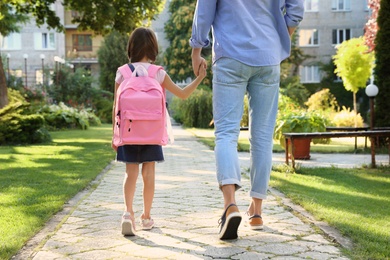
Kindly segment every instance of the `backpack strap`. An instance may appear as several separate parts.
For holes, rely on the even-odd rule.
[[[155,78],[157,73],[161,68],[162,70],[162,67],[160,66],[156,66],[158,65],[151,64],[148,69],[148,73],[149,77]]]
[[[132,73],[133,72],[135,71],[135,68],[133,64],[129,63],[128,65]],[[136,71],[136,77],[138,77],[138,73]]]
[[[129,66],[129,64],[124,64],[126,65],[123,65],[120,67],[118,69],[123,77],[125,78],[129,78],[132,77],[132,71]]]

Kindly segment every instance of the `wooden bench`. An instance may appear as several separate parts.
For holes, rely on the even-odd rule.
[[[292,152],[294,149],[294,144],[293,139],[303,139],[326,138],[330,138],[353,137],[369,137],[371,142],[371,156],[372,168],[376,168],[375,157],[375,138],[380,137],[390,137],[390,130],[372,130],[368,131],[361,131],[339,132],[324,132],[302,133],[283,133],[285,140],[286,144],[291,143]],[[287,144],[285,153],[286,157],[286,164],[289,165],[289,149]],[[295,168],[295,161],[293,156],[291,155],[292,167]],[[389,164],[390,162],[390,141],[389,143]]]
[[[326,129],[326,131],[331,131],[329,132],[336,131],[345,131],[349,132],[356,131],[366,131],[370,129],[369,127],[343,127],[327,126]],[[357,137],[355,137],[355,151],[357,151]],[[367,148],[367,136],[365,136],[365,148]]]

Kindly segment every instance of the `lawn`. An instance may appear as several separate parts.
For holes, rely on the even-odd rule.
[[[354,243],[353,250],[345,252],[353,259],[389,259],[390,253],[390,167],[384,167],[373,169],[359,168],[353,169],[327,168],[302,168],[295,174],[287,173],[284,170],[274,169],[271,175],[270,186],[274,187],[281,191],[295,203],[303,207],[317,219],[326,222],[337,229],[345,236],[351,238]]]
[[[377,169],[357,168],[353,169],[329,168],[306,168],[302,167],[295,173],[287,173],[286,169],[292,170],[285,166],[277,166],[272,170],[270,185],[284,193],[295,203],[302,206],[318,220],[327,222],[353,241],[355,247],[351,250],[343,250],[352,259],[390,259],[390,167],[381,167]],[[338,138],[331,141],[330,145],[318,144],[311,145],[311,152],[335,153],[339,152],[348,153],[355,153],[355,138]],[[197,129],[188,129],[204,143],[213,148],[214,144],[213,130]],[[238,148],[243,151],[249,151],[248,131],[241,131]],[[365,138],[358,138],[358,152],[369,152],[369,148],[365,150]],[[285,151],[275,141],[273,151],[278,152]],[[368,148],[370,144],[368,140]]]
[[[86,131],[79,130],[52,132],[53,142],[46,145],[14,146],[0,146],[0,259],[9,259],[23,246],[26,241],[42,228],[52,215],[61,210],[65,202],[87,186],[115,156],[110,146],[111,132],[111,125],[105,125],[101,127],[94,127]],[[301,205],[319,220],[325,221],[353,240],[355,246],[353,250],[345,252],[353,259],[388,259],[390,255],[390,178],[390,167],[373,169],[301,168],[296,174],[286,173],[281,167],[273,169],[270,185],[282,191],[297,204]],[[312,145],[312,151],[337,152],[354,152],[354,138],[348,139],[337,139],[329,145]],[[214,139],[212,130],[189,129],[201,140],[212,144]],[[244,150],[249,147],[246,131],[240,138],[240,149]],[[358,138],[359,150],[364,150],[364,138]],[[273,149],[282,151],[276,142]]]
[[[111,125],[104,125],[100,127],[92,127],[88,130],[74,130],[51,132],[53,143],[42,145],[16,146],[0,146],[0,255],[0,259],[9,259],[23,246],[25,242],[44,226],[47,221],[57,212],[63,208],[64,203],[88,186],[91,181],[114,159],[114,153],[110,146],[111,136]]]

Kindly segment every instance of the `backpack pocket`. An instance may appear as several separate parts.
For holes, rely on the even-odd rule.
[[[164,117],[161,112],[152,112],[136,111],[124,110],[122,116],[121,123],[123,126],[121,134],[123,143],[136,144],[161,144],[163,139],[164,127]]]
[[[115,116],[114,126],[113,131],[113,144],[116,146],[120,146],[121,144],[121,139],[120,122],[120,116]]]

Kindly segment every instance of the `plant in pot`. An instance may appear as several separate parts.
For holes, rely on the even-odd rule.
[[[284,137],[282,133],[293,133],[322,132],[326,131],[326,125],[328,125],[329,121],[326,116],[320,113],[315,111],[295,110],[289,111],[279,111],[278,116],[276,122],[274,134],[274,139],[279,140],[282,147],[286,146]],[[310,147],[311,139],[298,139],[294,141],[294,150],[293,152],[290,146],[288,151],[292,151],[292,156],[296,159],[310,159]],[[320,143],[328,142],[330,139],[314,139],[313,142],[316,143]]]

